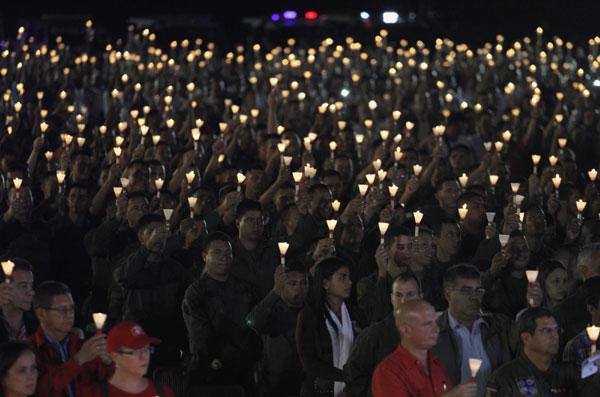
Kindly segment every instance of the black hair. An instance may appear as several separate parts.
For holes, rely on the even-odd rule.
[[[160,215],[152,213],[148,214],[146,214],[141,217],[138,222],[136,227],[136,231],[139,233],[143,233],[144,231],[148,226],[150,224],[154,222],[159,222],[164,225],[164,218]]]
[[[443,177],[438,180],[435,186],[435,191],[437,192],[442,189],[444,183],[447,182],[453,182],[457,184],[458,184],[457,178],[451,175],[448,175]]]
[[[313,284],[309,298],[308,303],[316,313],[318,319],[325,317],[337,332],[339,332],[335,323],[329,313],[327,299],[327,294],[323,286],[323,282],[326,280],[330,280],[333,274],[337,272],[340,268],[349,266],[344,261],[338,258],[326,258],[319,263],[316,267],[313,280]]]
[[[138,192],[129,192],[127,193],[127,197],[128,201],[129,201],[136,198],[142,198],[147,201],[147,197],[145,193],[140,191],[136,191]]]
[[[24,342],[21,341],[17,342],[8,342],[0,345],[0,384],[4,383],[4,380],[8,375],[9,370],[13,367],[22,354],[28,351],[35,354],[31,346]],[[3,388],[4,387],[0,387],[0,397],[3,397],[5,394]]]
[[[548,298],[545,284],[548,277],[551,273],[557,269],[561,269],[567,272],[566,268],[561,262],[554,260],[546,260],[538,265],[537,270],[539,271],[537,279],[540,285],[541,289],[543,293],[543,300],[547,303]]]
[[[443,287],[446,289],[451,289],[455,287],[457,279],[460,278],[471,280],[481,280],[481,274],[478,269],[474,266],[470,264],[462,263],[464,264],[457,264],[447,269],[444,275],[443,282]]]
[[[473,199],[478,198],[483,198],[480,194],[473,191],[468,191],[464,193],[458,198],[458,203],[459,207],[462,203],[466,203]]]
[[[307,275],[308,271],[305,266],[303,262],[299,260],[294,260],[289,263],[290,264],[286,263],[285,270],[285,272],[288,273],[294,272],[301,273]]]
[[[317,183],[313,185],[308,189],[308,193],[311,199],[312,199],[316,191],[320,190],[325,191],[330,193],[330,190],[328,186],[322,183]]]
[[[415,281],[416,284],[418,288],[418,292],[421,293],[422,291],[422,286],[421,282],[417,276],[413,273],[409,271],[407,272],[402,273],[398,274],[393,280],[393,284],[397,281],[405,283],[411,280]]]
[[[14,264],[13,273],[14,275],[14,271],[18,270],[28,272],[33,272],[33,268],[32,264],[28,261],[22,258],[2,258],[2,261],[6,261],[11,260]],[[0,274],[2,277],[2,279],[6,278],[3,271],[1,267],[0,270]]]
[[[535,333],[537,326],[537,319],[542,318],[550,317],[554,318],[552,312],[548,309],[544,307],[532,307],[534,308],[529,308],[524,311],[517,320],[516,324],[517,330],[519,336],[523,333],[528,333],[532,335]]]
[[[244,199],[237,207],[236,212],[236,219],[239,220],[243,217],[246,212],[251,211],[257,211],[261,213],[262,215],[262,207],[260,203],[256,201],[248,199]]]
[[[338,177],[341,179],[342,179],[342,175],[337,171],[333,169],[328,169],[330,170],[325,171],[322,176],[323,178],[328,177],[335,176],[333,177]]]
[[[591,305],[598,308],[600,301],[600,276],[589,277],[581,286],[586,304]]]
[[[207,236],[203,243],[202,250],[202,251],[206,253],[209,249],[212,242],[215,241],[223,241],[229,243],[231,243],[231,238],[226,234],[222,232],[218,231],[212,233]]]
[[[35,309],[40,308],[47,308],[51,306],[55,296],[62,295],[70,294],[71,292],[69,288],[66,284],[57,281],[49,280],[50,281],[45,281],[40,284],[35,288],[35,292],[33,300],[33,306]]]
[[[92,157],[92,153],[90,149],[83,147],[85,148],[80,148],[76,150],[71,154],[70,158],[73,162],[74,161],[76,157],[80,155],[89,157],[91,158]]]
[[[441,237],[441,232],[444,225],[454,225],[458,227],[459,229],[459,225],[455,218],[447,217],[442,217],[436,222],[432,225],[433,234],[437,237]]]
[[[412,234],[410,230],[403,226],[393,226],[386,232],[384,240],[384,248],[389,249],[391,245],[395,242],[397,236],[405,235],[406,236],[412,237]]]
[[[288,221],[293,209],[297,208],[295,203],[290,203],[283,207],[283,208],[280,213],[280,217],[281,219],[284,223]]]

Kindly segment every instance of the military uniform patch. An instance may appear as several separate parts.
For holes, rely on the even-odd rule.
[[[516,379],[517,386],[521,395],[530,396],[535,396],[538,392],[536,383],[534,377],[530,377],[526,378],[520,378]]]

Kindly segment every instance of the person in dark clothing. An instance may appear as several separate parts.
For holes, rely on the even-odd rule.
[[[191,356],[187,371],[189,379],[194,387],[230,385],[234,383],[244,387],[247,393],[252,393],[254,388],[253,375],[253,364],[257,360],[261,345],[259,336],[247,325],[245,318],[257,302],[256,294],[251,286],[231,274],[233,258],[231,245],[228,236],[218,231],[209,235],[205,241],[202,254],[205,262],[204,272],[201,277],[190,285],[186,290],[182,304],[183,315],[188,333],[189,349]]]
[[[346,386],[343,390],[351,396],[371,396],[371,377],[378,364],[395,350],[400,342],[400,336],[395,325],[393,311],[381,321],[371,325],[362,331],[356,339],[350,356],[343,369]],[[422,299],[423,295],[418,278],[409,273],[401,273],[394,279],[390,300],[394,311],[398,310],[401,304],[409,300]]]
[[[183,266],[165,253],[165,246],[170,233],[166,227],[162,217],[154,214],[146,214],[138,222],[137,233],[141,244],[139,248],[117,267],[114,273],[115,280],[122,289],[124,298],[122,320],[140,324],[152,334],[166,341],[158,347],[153,365],[166,364],[173,364],[179,360],[179,351],[185,347],[185,328],[181,315],[180,306],[188,281],[187,273]]]
[[[17,257],[9,259],[14,263],[13,271],[10,279],[11,283],[0,283],[0,343],[18,341],[22,341],[27,337],[35,333],[40,323],[32,309],[32,304],[34,293],[33,287],[34,279],[31,263]],[[1,276],[4,280],[4,274],[0,271]]]
[[[308,291],[308,278],[303,264],[298,261],[287,266],[279,266],[276,270],[274,276],[274,287],[252,310],[246,318],[248,325],[263,337],[263,350],[260,369],[261,382],[264,386],[264,395],[273,397],[282,396],[298,395],[304,378],[304,373],[298,355],[295,336],[298,313],[303,307]]]
[[[302,387],[301,396],[328,395],[338,394],[342,391],[344,386],[343,367],[349,357],[354,340],[359,330],[359,325],[365,325],[357,312],[351,307],[346,306],[345,301],[349,299],[351,294],[351,281],[348,266],[338,258],[328,258],[318,263],[313,281],[313,288],[308,302],[299,314],[296,333],[296,342],[299,356],[307,376]]]
[[[461,195],[458,201],[458,207],[461,208],[466,203],[468,211],[464,220],[461,221],[461,230],[462,234],[461,243],[461,247],[459,255],[462,258],[472,258],[474,255],[481,241],[485,239],[485,235],[484,231],[487,224],[485,204],[482,196],[474,192],[466,192]]]

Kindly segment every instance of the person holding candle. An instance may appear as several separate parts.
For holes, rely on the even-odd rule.
[[[541,307],[530,308],[523,312],[517,321],[517,328],[520,339],[523,345],[523,353],[518,358],[506,363],[494,372],[487,390],[487,396],[531,395],[550,396],[558,394],[568,396],[578,396],[582,395],[584,384],[588,382],[579,380],[578,369],[554,359],[559,349],[559,340],[562,330],[549,310]]]
[[[572,363],[579,368],[585,359],[589,357],[591,350],[591,341],[586,328],[568,341],[563,351],[562,357],[563,361]],[[584,297],[587,311],[591,314],[591,321],[588,325],[596,326],[600,326],[600,277],[592,277],[587,283],[584,292]]]
[[[548,260],[541,263],[538,268],[537,286],[528,285],[527,300],[531,307],[532,298],[535,306],[542,306],[554,311],[557,305],[561,303],[567,296],[568,275],[565,267],[560,262],[552,260]]]
[[[371,389],[374,397],[383,397],[392,395],[407,396],[418,395],[426,397],[452,397],[457,396],[476,397],[477,384],[469,382],[464,384],[452,383],[444,364],[430,349],[437,343],[440,330],[436,321],[436,314],[434,308],[424,300],[413,300],[402,304],[394,313],[396,327],[401,336],[401,342],[395,351],[383,360],[377,367],[373,376]]]
[[[428,219],[438,219],[444,217],[449,217],[453,218],[456,217],[458,204],[458,199],[460,195],[460,188],[458,182],[454,176],[446,176],[437,181],[435,188],[435,198],[437,201],[437,205],[425,208],[423,211]]]
[[[245,318],[258,301],[254,288],[248,284],[232,275],[233,254],[229,237],[220,231],[208,235],[204,242],[202,256],[205,263],[203,274],[186,289],[182,304],[183,316],[188,333],[189,350],[191,355],[185,371],[192,391],[199,391],[208,386],[241,385],[249,394],[254,390],[253,363],[259,357],[260,339],[248,325]]]
[[[393,280],[398,274],[404,273],[410,271],[410,263],[412,256],[412,233],[407,229],[401,226],[389,228],[384,239],[384,244],[378,246],[375,256],[378,270],[369,276],[362,278],[357,285],[358,304],[369,321],[371,323],[382,320],[392,309],[388,298],[391,291]]]
[[[106,350],[106,340],[104,334],[97,334],[84,341],[72,331],[74,320],[75,307],[68,287],[61,283],[53,281],[46,281],[37,286],[34,298],[34,307],[40,322],[40,326],[36,332],[26,340],[32,347],[36,355],[37,366],[39,371],[38,388],[38,396],[58,397],[63,395],[76,396],[86,386],[92,382],[107,378],[114,371],[113,362]]]
[[[468,191],[460,196],[458,200],[458,204],[457,208],[462,208],[466,203],[468,211],[465,218],[461,222],[461,243],[460,256],[464,258],[472,258],[474,255],[481,241],[485,240],[485,228],[487,225],[487,221],[485,213],[485,204],[482,196],[472,191]]]
[[[360,314],[351,306],[345,305],[351,294],[351,282],[349,269],[344,262],[336,258],[327,258],[317,265],[313,282],[314,287],[305,306],[299,314],[296,332],[296,343],[300,359],[307,376],[302,387],[301,396],[311,396],[319,393],[332,396],[339,396],[344,388],[343,367],[350,355],[354,339],[359,331],[359,327],[365,325]]]
[[[22,397],[35,395],[38,373],[35,356],[31,346],[23,342],[12,342],[0,344],[0,396],[5,397]]]
[[[344,377],[346,386],[343,390],[351,396],[372,396],[371,387],[371,380],[374,370],[381,361],[396,349],[400,341],[400,336],[395,326],[394,313],[390,312],[383,320],[371,325],[362,331],[355,340],[352,352],[344,368]],[[403,303],[412,300],[423,299],[420,281],[410,273],[401,273],[394,279],[390,300],[394,311],[398,310]]]
[[[265,233],[263,212],[260,203],[250,200],[244,200],[238,205],[236,215],[236,224],[238,231],[237,237],[232,241],[233,259],[232,275],[253,286],[258,293],[260,298],[264,297],[273,287],[273,273],[280,263],[278,246],[274,241],[265,237]]]
[[[184,347],[182,342],[185,338],[185,329],[179,306],[186,288],[189,282],[189,277],[183,265],[173,258],[171,253],[166,248],[167,241],[170,236],[162,216],[155,214],[148,214],[141,217],[137,226],[137,234],[140,244],[139,248],[132,253],[118,265],[114,272],[115,281],[122,290],[124,298],[121,317],[122,321],[134,321],[166,341],[157,349],[155,364],[170,364],[177,361],[178,350]]]
[[[246,317],[247,324],[262,337],[264,343],[260,367],[260,375],[266,389],[266,396],[298,395],[304,378],[304,373],[297,352],[295,335],[298,315],[305,303],[309,288],[308,274],[301,262],[293,262],[283,266],[279,266],[274,272],[274,287],[252,310]]]
[[[0,343],[18,341],[22,341],[27,337],[35,333],[39,325],[39,321],[32,310],[32,304],[34,292],[33,287],[34,278],[31,264],[25,260],[18,258],[10,258],[14,265],[10,279],[10,283],[4,282],[0,284],[0,326]]]
[[[453,384],[464,383],[468,382],[472,376],[469,365],[469,358],[477,358],[482,360],[482,364],[477,374],[476,382],[479,396],[484,395],[487,382],[493,370],[516,356],[518,342],[513,334],[513,323],[511,319],[504,315],[497,313],[482,312],[483,297],[486,291],[482,286],[481,274],[473,265],[459,264],[448,269],[444,276],[443,287],[444,295],[448,303],[448,309],[442,313],[438,320],[440,332],[437,344],[432,348],[432,352],[444,363]]]
[[[150,364],[150,357],[154,350],[154,345],[161,345],[161,340],[147,335],[140,325],[132,322],[123,322],[115,325],[107,335],[107,350],[115,364],[115,371],[109,378],[100,381],[82,390],[80,394],[83,397],[117,397],[122,396],[157,397],[174,397],[174,394],[169,387],[156,381],[145,377]]]

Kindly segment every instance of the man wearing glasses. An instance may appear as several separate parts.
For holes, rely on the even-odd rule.
[[[561,331],[553,315],[548,309],[541,307],[536,307],[525,310],[517,321],[518,332],[523,345],[523,354],[518,358],[505,364],[493,373],[487,392],[486,397],[527,395],[550,396],[564,396],[597,395],[597,389],[595,394],[589,394],[582,388],[591,380],[578,381],[578,371],[568,364],[553,360],[558,352]]]
[[[482,359],[482,364],[476,376],[477,390],[477,396],[483,396],[492,371],[513,358],[516,352],[518,342],[512,320],[501,314],[485,314],[481,312],[481,307],[485,290],[482,286],[480,273],[474,266],[467,264],[459,264],[449,268],[444,275],[444,295],[450,307],[439,317],[438,322],[440,330],[439,339],[432,351],[446,366],[452,384],[467,383],[471,377],[469,365],[469,358]]]
[[[72,332],[76,309],[68,287],[64,284],[54,281],[47,281],[40,284],[36,289],[34,297],[34,307],[40,323],[37,332],[26,340],[34,348],[39,373],[38,388],[38,397],[75,397],[85,385],[105,378],[113,372],[112,360],[107,351],[105,334],[97,334],[85,341],[81,340],[76,334]]]

